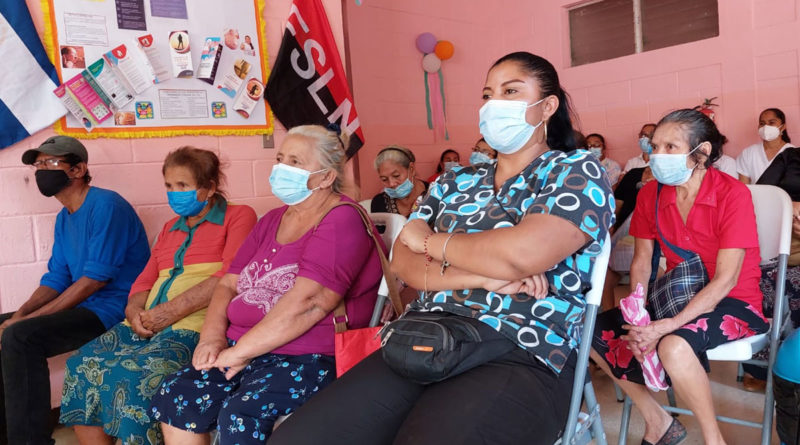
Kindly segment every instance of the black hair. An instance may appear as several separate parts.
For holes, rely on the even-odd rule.
[[[592,133],[588,135],[584,138],[588,140],[591,137],[595,137],[600,139],[604,146],[605,146],[606,142],[604,138],[601,134],[597,133]]]
[[[543,98],[552,95],[556,96],[559,101],[558,108],[546,123],[547,146],[553,149],[564,151],[571,151],[577,148],[573,132],[571,116],[573,115],[569,96],[560,84],[556,70],[550,62],[539,56],[526,52],[514,52],[502,57],[493,64],[493,68],[505,62],[515,62],[538,82]]]
[[[791,141],[786,129],[786,122],[785,115],[783,111],[777,108],[769,108],[762,111],[760,115],[764,113],[769,111],[774,113],[781,121],[784,125],[784,129],[781,134],[782,140],[786,143],[790,143]]]
[[[458,152],[453,149],[445,149],[440,156],[440,160],[438,164],[437,165],[437,174],[441,174],[443,172],[443,168],[444,158],[446,154],[451,153],[455,153],[459,158],[460,160],[460,156]]]
[[[727,140],[725,136],[721,134],[713,121],[705,114],[696,110],[690,109],[680,109],[669,113],[658,122],[657,128],[666,123],[674,123],[678,124],[685,130],[687,143],[691,150],[707,140],[711,145],[711,153],[706,157],[703,152],[695,151],[690,155],[696,162],[702,163],[707,169],[723,155],[722,147]]]
[[[72,167],[73,167],[84,161],[77,154],[69,153],[63,156],[65,161]],[[83,178],[86,184],[89,184],[92,178],[89,173],[88,166],[86,172]]]

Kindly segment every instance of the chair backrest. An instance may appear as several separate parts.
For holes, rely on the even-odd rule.
[[[779,187],[768,185],[748,185],[752,198],[756,217],[761,259],[762,264],[780,255],[788,255],[790,252],[793,212],[791,199],[787,193]]]
[[[369,215],[373,222],[379,230],[383,227],[381,235],[385,245],[390,252],[394,242],[408,219],[401,215],[392,213],[370,213]]]
[[[609,237],[606,237],[600,253],[595,259],[591,276],[591,289],[586,293],[585,297],[587,304],[600,305],[611,251],[611,242]]]
[[[358,202],[367,212],[370,212],[371,207],[371,203],[372,199],[370,198],[371,199],[366,199]]]

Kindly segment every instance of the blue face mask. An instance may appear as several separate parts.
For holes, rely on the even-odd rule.
[[[169,205],[175,213],[183,217],[190,217],[195,216],[201,212],[208,203],[208,200],[203,201],[199,201],[197,197],[197,190],[189,190],[187,191],[168,191],[167,196]]]
[[[682,154],[650,154],[650,167],[655,178],[658,182],[665,185],[678,186],[687,182],[691,176],[694,168],[688,168],[686,162],[689,155],[697,149],[700,145],[698,145],[688,153]]]
[[[490,157],[484,153],[477,151],[471,153],[469,160],[470,164],[474,166],[480,164],[488,163],[492,163],[494,160]]]
[[[291,205],[299,204],[308,198],[318,187],[312,190],[307,187],[309,175],[327,170],[324,169],[312,172],[299,168],[280,163],[273,166],[269,180],[273,195],[286,204]]]
[[[481,133],[490,147],[504,154],[511,154],[520,150],[531,137],[536,129],[544,122],[541,120],[535,127],[526,121],[526,109],[545,101],[542,99],[530,105],[524,101],[500,100],[493,99],[486,102],[481,108],[479,114],[480,118],[479,127]]]
[[[601,159],[602,155],[602,148],[600,147],[589,147],[588,150],[595,157],[599,160]]]
[[[391,198],[396,199],[402,199],[407,197],[411,192],[413,188],[413,183],[410,178],[406,178],[404,182],[397,186],[393,188],[388,187],[384,188],[384,192]]]
[[[642,136],[639,140],[639,146],[642,152],[649,155],[652,153],[652,146],[650,143],[650,138],[646,136]]]

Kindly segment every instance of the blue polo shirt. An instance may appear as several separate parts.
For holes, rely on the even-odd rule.
[[[82,205],[72,214],[64,207],[58,215],[55,226],[55,238],[47,273],[42,277],[40,284],[51,288],[61,293],[83,276],[99,281],[107,281],[106,285],[78,305],[94,312],[107,329],[123,319],[128,295],[132,284],[144,267],[150,255],[146,234],[141,221],[130,204],[116,192],[91,186]]]

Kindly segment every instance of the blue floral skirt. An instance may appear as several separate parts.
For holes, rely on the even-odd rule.
[[[189,365],[200,334],[190,330],[164,330],[149,339],[144,339],[135,334],[130,327],[120,323],[99,337],[80,348],[67,362],[61,408],[60,423],[67,425],[101,426],[106,434],[121,439],[123,444],[148,445],[163,444],[163,439],[158,423],[149,416],[151,400],[167,376]]]
[[[151,417],[174,427],[200,434],[217,428],[221,445],[262,445],[270,437],[276,418],[290,414],[335,379],[335,362],[333,357],[319,354],[285,355],[267,353],[254,359],[241,371],[229,380],[217,369],[198,371],[191,367],[185,369],[167,378],[158,393],[153,397]]]

